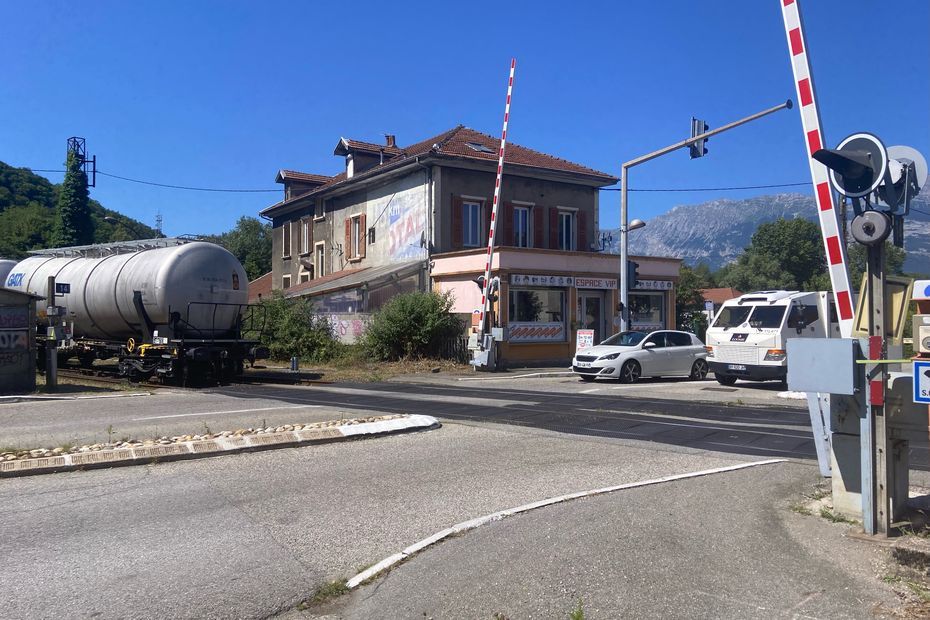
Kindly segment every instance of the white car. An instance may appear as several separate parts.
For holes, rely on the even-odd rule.
[[[592,381],[598,377],[618,379],[622,382],[631,383],[643,376],[685,376],[702,381],[708,373],[707,351],[704,345],[694,334],[681,331],[662,330],[649,333],[631,331],[621,332],[610,337],[597,345],[578,352],[572,360],[572,371],[584,381]]]

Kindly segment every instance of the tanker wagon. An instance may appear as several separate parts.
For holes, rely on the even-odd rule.
[[[47,326],[63,324],[70,333],[60,352],[65,357],[76,357],[87,367],[96,359],[118,358],[120,374],[134,381],[157,377],[163,381],[187,385],[207,381],[222,382],[243,372],[244,362],[267,356],[259,343],[264,319],[258,307],[248,305],[247,277],[239,261],[227,250],[215,244],[184,239],[159,239],[33,251],[11,269],[5,281],[6,288],[46,296],[49,277],[55,277],[56,293],[54,306],[65,308],[60,319],[40,310],[40,339],[44,339]]]

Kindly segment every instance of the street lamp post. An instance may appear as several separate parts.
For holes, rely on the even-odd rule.
[[[704,141],[711,136],[715,135],[783,109],[792,109],[793,103],[789,98],[786,102],[739,120],[727,124],[717,129],[705,132],[674,144],[623,163],[621,167],[621,219],[620,223],[621,245],[620,276],[620,301],[622,305],[620,320],[621,331],[626,331],[629,327],[628,290],[627,273],[627,259],[628,253],[627,240],[628,232],[634,228],[632,224],[642,221],[636,220],[632,223],[628,223],[627,195],[628,191],[628,169],[684,147]],[[643,223],[636,228],[646,224]]]

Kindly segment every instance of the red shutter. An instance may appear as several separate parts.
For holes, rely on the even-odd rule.
[[[544,238],[544,207],[534,207],[532,210],[534,219],[533,228],[534,237],[533,240],[533,247],[538,248],[545,248]]]
[[[452,250],[461,249],[463,246],[463,202],[461,198],[453,195],[452,202],[451,241]]]
[[[345,220],[345,243],[344,247],[343,254],[345,258],[353,258],[351,255],[351,226],[352,222],[350,217]]]
[[[486,245],[489,240],[491,220],[492,210],[492,199],[485,201],[484,206],[485,238]],[[500,244],[500,238],[498,235],[497,239],[497,243]]]
[[[549,207],[549,249],[559,249],[558,236],[558,224],[559,212],[556,207]]]
[[[515,244],[514,233],[514,204],[505,201],[503,212],[503,221],[497,224],[502,224],[502,228],[501,232],[503,236],[498,238],[501,245],[514,246]]]
[[[591,250],[588,245],[587,214],[584,210],[579,210],[576,215],[577,237],[577,251],[587,252]]]
[[[359,257],[363,258],[366,256],[367,236],[367,229],[366,222],[367,218],[365,212],[359,216],[359,239],[358,243],[359,253]]]

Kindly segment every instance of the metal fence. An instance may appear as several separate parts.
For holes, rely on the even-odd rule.
[[[436,348],[436,354],[439,358],[451,360],[464,364],[469,362],[470,356],[468,346],[468,338],[460,335],[455,335],[440,342]]]

